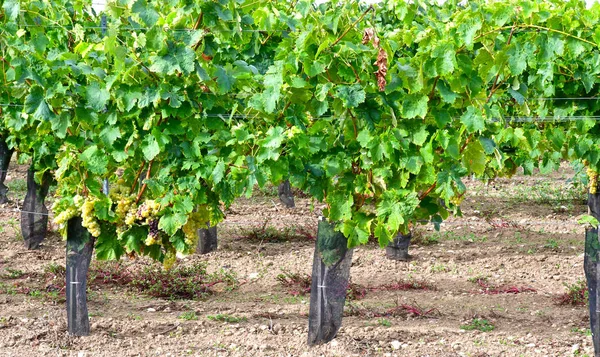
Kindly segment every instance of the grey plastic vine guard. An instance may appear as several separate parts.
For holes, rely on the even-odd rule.
[[[346,295],[349,281],[353,250],[347,248],[347,240],[342,233],[335,231],[334,225],[322,218],[319,222],[313,264],[310,303],[308,341],[309,346],[326,343],[334,339],[341,326]]]

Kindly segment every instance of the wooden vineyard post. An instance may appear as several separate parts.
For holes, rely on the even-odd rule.
[[[0,203],[4,203],[8,202],[8,196],[7,198],[8,188],[4,183],[7,175],[9,164],[14,150],[9,149],[4,139],[5,138],[0,137]]]
[[[200,254],[206,254],[216,250],[218,245],[217,228],[216,226],[211,226],[207,222],[207,228],[203,228],[199,229],[197,233],[199,237],[196,251]]]
[[[88,231],[82,225],[82,217],[76,217],[69,220],[67,225],[66,266],[66,302],[69,334],[75,336],[87,336],[90,332],[90,328],[87,304],[87,296],[86,292],[87,284],[87,276],[94,246],[94,239]]]
[[[410,259],[410,255],[408,254],[408,250],[412,236],[412,232],[405,234],[398,232],[394,239],[387,245],[386,250],[386,255],[388,259],[400,261],[407,261]]]
[[[322,218],[319,222],[313,264],[310,303],[308,338],[308,345],[312,346],[329,342],[335,337],[341,325],[347,289],[349,281],[353,250],[347,248],[347,240],[342,233],[335,231],[333,224]]]
[[[291,187],[289,180],[284,180],[278,187],[278,195],[281,202],[288,208],[294,208],[295,206],[294,196],[292,192]]]
[[[595,357],[600,357],[600,291],[599,287],[600,279],[600,242],[598,236],[598,228],[586,228],[585,246],[584,269],[587,282],[589,301],[590,325],[595,352]],[[594,194],[590,193],[588,199],[588,206],[592,216],[597,219],[600,219],[600,194]]]
[[[45,237],[47,232],[48,218],[48,211],[45,205],[45,199],[47,195],[52,178],[48,172],[44,173],[41,184],[37,184],[34,178],[35,172],[32,165],[28,171],[27,176],[27,192],[23,204],[21,215],[21,231],[24,241],[25,246],[29,249],[37,249]]]

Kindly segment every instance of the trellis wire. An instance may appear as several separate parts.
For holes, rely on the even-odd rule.
[[[541,117],[537,116],[521,117],[515,117],[507,116],[491,118],[486,118],[490,122],[514,122],[525,123],[548,122],[567,122],[589,120],[596,121],[600,121],[600,116],[592,115],[588,116],[547,116]],[[218,114],[210,113],[203,116],[207,118],[217,118],[226,119],[230,118],[235,119],[248,119],[260,116],[256,114],[238,114],[222,113]],[[23,104],[5,103],[0,103],[0,106],[17,107],[23,107]],[[330,115],[325,116],[313,117],[308,119],[324,119],[333,118],[336,116]],[[67,110],[72,110],[76,108],[58,107]],[[460,117],[452,117],[453,120],[460,120]],[[407,119],[410,120],[419,120],[417,119]]]
[[[501,218],[495,218],[501,221],[499,222],[489,221],[485,220],[469,221],[465,222],[460,220],[452,221],[446,221],[440,222],[428,220],[420,220],[414,221],[414,223],[425,224],[439,224],[440,226],[447,225],[468,226],[474,223],[485,223],[494,226],[494,223],[501,224],[508,224],[508,227],[517,228],[521,226],[541,225],[546,226],[563,226],[575,223],[579,226],[580,224],[575,221],[573,222],[566,221],[561,222],[535,221],[528,220],[527,222],[516,222],[513,220]],[[0,208],[0,212],[17,213],[24,213],[36,215],[51,216],[55,216],[54,213],[46,213],[34,212],[18,209],[20,208]],[[242,224],[231,223],[231,222],[226,225],[240,225]]]

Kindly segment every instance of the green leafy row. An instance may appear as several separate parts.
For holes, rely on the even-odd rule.
[[[347,237],[349,247],[365,243],[372,234],[385,246],[395,234],[421,222],[440,222],[458,209],[466,188],[461,178],[471,174],[481,177],[511,176],[519,166],[527,172],[553,170],[563,160],[584,160],[597,171],[599,157],[596,92],[600,63],[600,6],[587,9],[584,1],[471,1],[467,4],[387,1],[370,6],[356,2],[334,1],[316,6],[304,0],[263,2],[247,0],[189,1],[109,1],[104,29],[89,2],[60,0],[36,1],[4,0],[0,43],[3,73],[0,97],[3,127],[9,143],[21,153],[24,160],[33,159],[40,173],[51,170],[58,182],[57,220],[60,224],[79,214],[96,240],[99,258],[116,258],[125,253],[137,253],[172,262],[176,252],[189,253],[195,248],[196,228],[224,219],[224,209],[242,195],[251,195],[254,187],[285,180],[327,205],[324,215]],[[111,181],[111,195],[102,194],[101,181]]]

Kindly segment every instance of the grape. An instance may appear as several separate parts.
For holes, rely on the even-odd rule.
[[[136,219],[136,213],[137,211],[133,205],[129,210],[126,216],[125,220],[125,224],[130,226],[134,224]]]
[[[203,218],[202,215],[197,212],[192,212],[194,213],[190,214],[186,223],[182,228],[185,236],[185,243],[189,248],[192,253],[196,248],[199,237],[197,231],[201,228],[205,228],[207,223]]]
[[[141,205],[140,206],[136,213],[136,218],[139,220],[147,219],[148,218],[157,215],[160,210],[160,204],[153,200],[147,200]]]
[[[159,233],[158,224],[158,219],[157,221],[156,219],[149,222],[149,235],[156,237]]]
[[[598,173],[593,169],[588,166],[586,172],[589,178],[589,193],[591,194],[595,194],[597,193],[598,181]]]
[[[100,226],[94,214],[94,205],[98,200],[95,198],[87,198],[82,205],[81,208],[82,225],[89,231],[92,236],[97,237],[101,234]]]
[[[174,249],[168,249],[166,253],[163,262],[163,267],[167,270],[168,270],[174,265],[177,260],[177,258],[176,253]]]
[[[133,202],[133,197],[123,197],[117,200],[117,206],[115,210],[116,215],[121,219],[125,219],[130,209]]]
[[[159,244],[158,237],[159,233],[158,224],[158,220],[154,219],[155,220],[152,220],[148,223],[149,227],[148,235],[145,241],[145,245],[150,246],[148,245]]]

